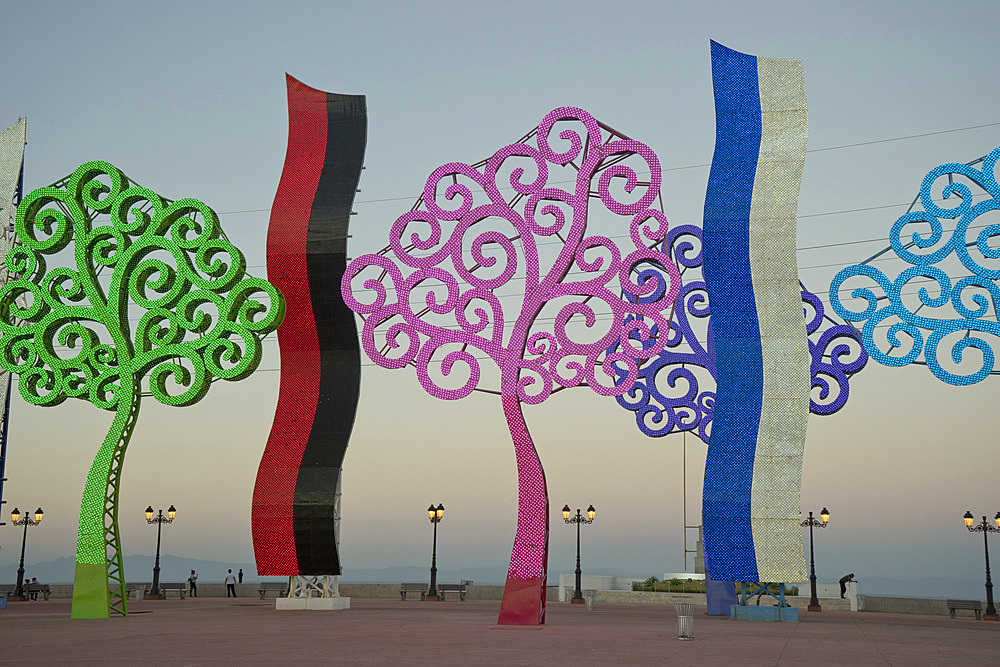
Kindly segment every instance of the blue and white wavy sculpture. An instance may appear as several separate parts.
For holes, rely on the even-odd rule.
[[[758,58],[711,43],[717,124],[716,144],[706,198],[704,222],[704,276],[710,303],[716,358],[717,392],[704,481],[703,514],[706,567],[716,580],[788,582],[804,580],[806,573],[798,518],[802,460],[810,400],[810,358],[797,271],[795,245],[797,199],[806,148],[807,114],[801,61]]]

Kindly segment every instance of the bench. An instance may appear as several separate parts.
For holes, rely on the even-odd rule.
[[[426,595],[428,588],[428,584],[424,583],[400,583],[400,590],[401,600],[405,601],[406,599],[407,592],[419,592],[421,601],[425,600]]]
[[[131,599],[133,594],[141,590],[145,596],[151,586],[151,582],[146,582],[144,583],[126,583],[125,588],[126,599]]]
[[[43,593],[44,600],[48,600],[51,593],[50,585],[44,584],[36,584],[22,583],[22,589],[25,598],[29,600],[33,599],[37,599],[37,593]],[[4,588],[0,589],[0,594],[8,599],[13,598],[16,590],[16,586],[9,586]]]
[[[947,606],[949,609],[951,618],[956,618],[956,609],[964,609],[974,611],[977,620],[981,620],[982,605],[980,600],[947,599]]]
[[[175,591],[179,593],[179,599],[185,599],[188,588],[188,583],[160,583],[159,588],[160,592],[166,600],[168,591]]]
[[[261,600],[264,600],[267,592],[270,591],[276,591],[277,593],[276,597],[285,597],[287,594],[287,584],[284,582],[260,582],[258,592]]]
[[[460,597],[460,601],[464,601],[467,590],[467,586],[464,582],[459,584],[439,584],[437,587],[441,600],[444,602],[447,592],[458,593]]]
[[[24,592],[26,596],[33,600],[37,600],[39,592],[43,595],[43,599],[47,601],[51,593],[50,585],[45,584],[24,584]]]

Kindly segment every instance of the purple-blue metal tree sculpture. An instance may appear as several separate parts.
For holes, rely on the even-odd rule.
[[[702,262],[702,230],[698,226],[688,224],[671,227],[662,247],[680,268],[682,283],[664,349],[658,356],[640,363],[637,382],[630,391],[616,399],[621,406],[635,412],[637,427],[649,437],[661,437],[673,432],[691,431],[707,444],[710,436],[715,397],[715,354],[708,298],[701,272]],[[802,299],[811,356],[811,381],[810,412],[827,416],[836,412],[848,401],[850,377],[865,367],[868,357],[857,330],[847,324],[837,322],[828,316],[819,297],[803,287]],[[660,332],[654,323],[650,339],[643,344],[648,348]]]

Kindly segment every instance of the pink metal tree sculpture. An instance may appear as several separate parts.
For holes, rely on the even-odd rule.
[[[588,385],[600,395],[619,395],[632,388],[637,376],[637,360],[653,358],[661,352],[667,336],[660,335],[648,349],[651,322],[667,332],[669,322],[663,311],[673,304],[681,285],[678,270],[666,254],[646,246],[662,239],[668,228],[659,194],[662,167],[650,147],[602,125],[583,109],[564,107],[551,111],[533,131],[478,164],[447,163],[432,172],[416,205],[392,224],[389,245],[379,253],[360,256],[348,264],[342,283],[344,302],[363,318],[362,345],[369,358],[387,369],[414,365],[422,388],[438,398],[454,401],[478,390],[499,395],[517,456],[519,496],[518,521],[499,624],[544,624],[548,523],[548,502],[544,473],[523,416],[520,403],[537,404],[563,388]],[[606,235],[585,236],[589,216],[628,216],[631,246],[622,250]],[[572,192],[547,185],[551,171],[576,182]],[[505,318],[502,296],[521,300],[516,319]],[[563,127],[578,128],[581,122],[586,132],[566,128],[558,132],[564,153],[550,147],[550,134]],[[496,363],[495,379],[487,379],[479,364],[488,357]],[[505,175],[513,192],[509,201],[499,192]],[[640,182],[635,163],[644,174],[648,167],[648,180]],[[479,387],[498,382],[500,391]],[[590,211],[592,198],[604,206]],[[617,342],[617,353],[606,353]]]

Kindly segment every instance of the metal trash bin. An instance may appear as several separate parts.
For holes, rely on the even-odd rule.
[[[678,640],[693,640],[693,625],[692,604],[675,604],[678,621]]]

